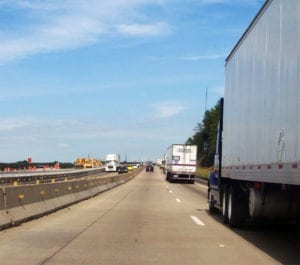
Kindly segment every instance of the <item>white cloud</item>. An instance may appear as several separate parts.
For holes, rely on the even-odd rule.
[[[19,117],[15,118],[0,119],[0,143],[3,148],[8,147],[15,150],[21,150],[25,151],[29,148],[31,150],[47,150],[47,148],[52,148],[71,149],[74,144],[98,142],[103,142],[126,139],[126,141],[133,139],[136,141],[143,139],[163,141],[170,140],[183,134],[180,130],[186,130],[183,128],[179,130],[170,138],[173,128],[169,126],[165,127],[156,126],[152,127],[128,126],[127,124],[113,126],[109,126],[94,122],[92,123],[81,121],[71,120],[46,120],[34,118]],[[160,109],[159,112],[165,118],[180,112],[181,108],[169,107],[168,110]]]
[[[167,23],[161,22],[157,22],[159,23],[149,24],[123,24],[118,26],[118,32],[125,35],[140,36],[150,36],[165,35],[170,33],[171,32],[169,27]]]
[[[200,2],[204,3],[205,4],[209,4],[224,3],[229,3],[233,1],[231,0],[201,0]]]
[[[12,118],[1,118],[0,121],[0,132],[5,132],[7,133],[9,131],[18,131],[27,127],[29,127],[33,124],[33,120],[29,118],[23,117],[16,117]]]
[[[221,96],[224,96],[225,87],[223,86],[217,86],[219,87],[215,87],[213,90],[213,92]]]
[[[4,9],[7,8],[21,10],[26,16],[31,18],[30,24],[26,19],[19,25],[14,25],[14,31],[5,30],[0,31],[0,63],[21,58],[38,53],[42,53],[65,49],[73,49],[98,42],[108,34],[119,34],[133,36],[155,36],[169,33],[170,29],[167,23],[162,21],[149,23],[146,15],[139,14],[137,10],[141,6],[149,4],[161,4],[160,0],[126,0],[103,1],[91,0],[88,4],[83,0],[72,0],[60,1],[56,0],[32,1],[13,0],[0,2],[0,8]]]
[[[234,4],[251,5],[256,4],[261,0],[242,0],[244,1],[238,0],[200,0],[201,3],[206,4]]]
[[[226,58],[226,55],[224,54],[213,54],[209,55],[204,55],[188,56],[182,57],[183,60],[190,61],[195,61],[212,60],[222,59]]]
[[[6,5],[13,6],[20,9],[24,9],[41,10],[56,10],[59,8],[58,3],[59,2],[54,1],[50,1],[32,0],[33,1],[25,0],[3,0],[0,2],[0,6],[2,5]]]
[[[29,29],[28,32],[23,34],[24,36],[19,37],[5,36],[5,34],[1,34],[0,61],[7,61],[16,59],[21,57],[21,58],[32,54],[41,53],[57,50],[74,48],[93,43],[98,41],[98,35],[105,32],[105,26],[98,21],[85,17],[60,17],[54,22]]]
[[[70,145],[66,143],[57,143],[57,146],[61,148],[66,148],[70,147]]]
[[[181,112],[185,110],[185,105],[180,102],[160,102],[153,105],[155,113],[154,112],[155,117],[160,118],[169,118],[176,115],[180,114]]]

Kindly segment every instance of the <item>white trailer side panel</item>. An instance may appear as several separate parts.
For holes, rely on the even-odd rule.
[[[244,35],[227,60],[225,71],[225,90],[224,113],[223,144],[223,175],[224,177],[300,185],[300,14],[300,0],[274,0],[268,2]]]

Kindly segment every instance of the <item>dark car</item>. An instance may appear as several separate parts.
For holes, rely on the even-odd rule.
[[[153,172],[154,169],[152,165],[147,165],[146,168],[146,172]]]
[[[120,174],[124,173],[128,173],[128,169],[127,166],[119,166],[117,169],[118,173]]]

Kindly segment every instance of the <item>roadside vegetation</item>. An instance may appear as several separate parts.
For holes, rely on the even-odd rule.
[[[206,178],[208,179],[210,172],[214,171],[213,170],[213,167],[204,167],[198,166],[197,168],[196,175],[197,177]]]
[[[185,144],[198,145],[198,164],[197,175],[199,176],[208,177],[209,173],[213,170],[214,158],[216,146],[216,140],[217,128],[219,119],[220,105],[220,101],[218,101],[216,105],[211,109],[206,111],[204,115],[202,122],[198,123],[194,129],[195,133],[193,136],[189,137]]]

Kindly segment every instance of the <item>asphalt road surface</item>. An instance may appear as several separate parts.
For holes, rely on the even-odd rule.
[[[231,264],[248,264],[252,265],[269,264],[300,264],[295,225],[274,225],[262,224],[250,225],[242,229],[231,229],[224,225],[219,215],[209,215],[206,198],[206,186],[199,184],[171,184],[165,181],[164,176],[156,167],[154,172],[143,172],[131,181],[95,197],[49,215],[0,232],[0,265],[14,264],[81,265],[162,265]]]

